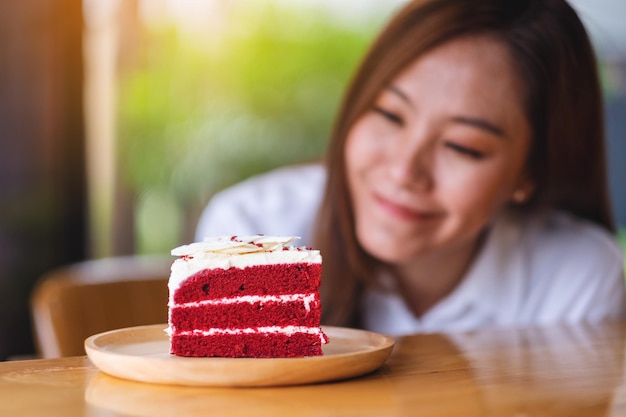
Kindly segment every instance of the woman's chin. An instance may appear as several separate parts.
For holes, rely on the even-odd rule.
[[[422,254],[423,254],[425,249],[418,247],[409,247],[405,241],[402,243],[376,241],[372,239],[364,239],[360,240],[362,248],[371,256],[383,262],[391,264],[403,264],[414,260]]]

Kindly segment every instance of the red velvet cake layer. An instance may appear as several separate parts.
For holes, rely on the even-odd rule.
[[[313,327],[319,326],[320,320],[319,298],[316,293],[313,301],[309,303],[309,310],[307,310],[305,302],[301,300],[285,302],[267,301],[250,303],[246,302],[240,302],[236,304],[220,304],[216,305],[208,304],[197,306],[189,306],[185,307],[175,306],[170,310],[171,321],[175,326],[176,331],[217,328],[252,328],[269,325],[278,326],[286,326],[293,325]]]
[[[243,268],[215,269],[209,269],[203,270],[193,275],[178,288],[174,296],[174,302],[177,304],[206,299],[251,295],[310,293],[318,291],[320,283],[321,269],[321,264],[315,263],[261,265]]]
[[[303,333],[296,333],[292,335],[271,334],[214,335],[210,337],[174,335],[171,339],[171,353],[180,356],[205,357],[240,357],[263,358],[317,356],[322,355],[320,336]]]

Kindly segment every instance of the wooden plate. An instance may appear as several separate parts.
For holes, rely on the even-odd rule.
[[[169,338],[165,332],[166,324],[160,324],[120,329],[94,335],[85,340],[85,349],[90,360],[103,372],[121,378],[152,383],[203,386],[239,386],[243,387],[293,385],[330,381],[358,376],[376,370],[385,362],[391,353],[394,343],[393,339],[376,333],[361,330],[326,326],[322,328],[329,338],[329,343],[323,346],[324,355],[315,357],[265,359],[243,358],[193,358],[179,357],[169,354]]]

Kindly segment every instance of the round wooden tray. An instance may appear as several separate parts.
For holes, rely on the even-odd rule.
[[[329,343],[323,346],[324,355],[313,357],[265,359],[243,358],[191,358],[174,356],[169,353],[169,338],[165,332],[166,324],[160,324],[119,329],[91,336],[85,340],[85,349],[90,360],[102,371],[110,375],[131,380],[154,383],[201,386],[219,386],[240,387],[294,385],[329,381],[358,376],[376,370],[385,362],[391,353],[394,343],[392,338],[368,331],[336,327],[322,327],[329,338]]]

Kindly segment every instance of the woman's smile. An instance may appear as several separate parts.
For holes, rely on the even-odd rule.
[[[389,198],[383,196],[379,194],[373,193],[374,202],[378,205],[385,214],[403,221],[415,223],[421,223],[430,222],[441,219],[443,215],[442,211],[437,211],[426,209],[415,208],[405,204],[397,202]]]

